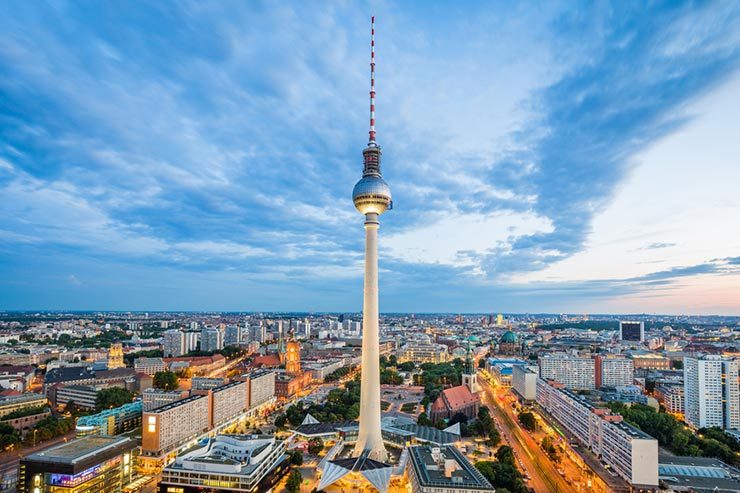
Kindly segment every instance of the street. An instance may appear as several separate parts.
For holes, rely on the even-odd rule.
[[[527,485],[538,493],[562,493],[574,491],[573,478],[566,481],[559,473],[556,466],[549,458],[539,445],[520,425],[512,410],[508,399],[504,399],[485,378],[478,378],[483,388],[482,401],[492,412],[492,416],[496,419],[503,438],[514,450],[516,456],[530,478]]]

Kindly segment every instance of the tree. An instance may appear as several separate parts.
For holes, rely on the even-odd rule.
[[[103,389],[97,392],[95,406],[97,411],[99,412],[105,409],[116,408],[133,401],[133,397],[132,393],[123,388],[117,387],[110,387],[112,388]]]
[[[504,445],[504,446],[499,447],[495,454],[497,461],[501,463],[515,465],[515,459],[513,449],[509,446]]]
[[[300,490],[300,486],[303,480],[302,475],[298,470],[295,469],[291,471],[286,483],[286,488],[288,492],[292,493],[296,493]]]
[[[11,450],[17,446],[21,441],[20,437],[17,431],[10,425],[6,423],[0,422],[0,450],[6,451]]]
[[[178,387],[178,379],[176,374],[170,371],[163,371],[161,372],[156,372],[153,379],[153,383],[154,387],[164,390],[176,390]]]
[[[287,416],[284,414],[280,414],[280,415],[276,417],[274,423],[276,427],[281,428],[285,427],[287,420]]]
[[[302,453],[298,450],[294,450],[290,452],[290,462],[292,465],[299,466],[303,464],[303,457]]]
[[[323,449],[323,443],[321,439],[317,438],[312,438],[308,443],[308,452],[311,454],[316,455],[320,453]]]
[[[536,428],[536,420],[534,416],[531,412],[523,412],[518,415],[519,421],[526,430],[530,431],[534,431]]]
[[[426,413],[427,412],[424,412],[420,413],[417,419],[417,424],[421,426],[425,426],[430,427],[434,425],[434,424],[428,417]]]
[[[408,361],[397,365],[397,367],[400,371],[409,372],[414,370],[415,369],[415,365],[412,361]]]

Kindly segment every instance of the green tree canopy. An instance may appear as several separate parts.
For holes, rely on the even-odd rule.
[[[116,408],[133,401],[133,394],[124,388],[116,387],[110,387],[112,388],[103,389],[97,392],[95,405],[97,411],[101,411],[105,409]]]
[[[165,390],[176,390],[178,387],[178,379],[177,375],[173,372],[169,371],[164,371],[160,372],[156,372],[153,379],[153,383],[154,387]]]
[[[286,483],[286,488],[288,492],[292,493],[296,493],[300,490],[300,486],[303,479],[302,475],[299,471],[295,469],[291,471]]]

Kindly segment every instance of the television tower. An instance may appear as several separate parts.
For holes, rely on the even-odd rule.
[[[366,455],[370,459],[383,462],[387,460],[387,453],[381,434],[379,348],[378,268],[378,240],[379,216],[388,209],[392,208],[392,199],[390,189],[381,176],[380,164],[382,151],[376,141],[375,122],[375,84],[374,16],[372,17],[371,32],[370,89],[370,114],[369,143],[363,151],[363,175],[353,189],[353,202],[358,211],[365,215],[365,258],[362,355],[360,412],[358,438],[353,452],[354,456]]]

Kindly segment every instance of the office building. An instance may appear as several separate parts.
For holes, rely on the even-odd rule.
[[[137,373],[143,373],[152,376],[159,372],[163,372],[167,370],[167,366],[162,358],[152,357],[142,357],[134,359],[134,368]]]
[[[715,355],[709,355],[701,357],[684,357],[684,396],[685,420],[688,425],[694,429],[709,427],[719,427],[725,429],[740,429],[740,392],[738,386],[738,361]]]
[[[69,385],[56,388],[54,404],[57,408],[66,408],[71,402],[77,407],[92,410],[96,409],[96,400],[98,391],[106,387],[101,386],[80,385]]]
[[[632,385],[634,380],[634,375],[633,360],[624,357],[607,355],[603,356],[599,355],[595,357],[595,384],[597,388],[606,387],[619,387]]]
[[[494,492],[495,490],[485,478],[455,446],[414,446],[408,448],[409,459],[406,464],[406,472],[412,493],[463,493]]]
[[[569,431],[579,441],[590,449],[617,474],[636,488],[655,489],[658,485],[658,441],[643,432],[623,422],[622,417],[612,413],[606,408],[596,408],[584,397],[572,392],[557,382],[537,379],[537,403]]]
[[[644,322],[632,321],[619,321],[619,339],[623,341],[634,342],[643,342],[645,339]]]
[[[286,442],[270,436],[254,435],[218,435],[208,440],[205,444],[178,456],[175,461],[163,470],[159,493],[198,493],[206,489],[213,492],[231,492],[235,491],[250,492],[270,491],[273,487],[289,470],[289,463],[286,452]]]
[[[595,360],[589,357],[582,357],[574,356],[564,353],[552,353],[539,357],[540,378],[547,380],[554,380],[563,384],[569,389],[580,390],[591,390],[595,389]]]
[[[523,399],[529,401],[534,401],[536,398],[536,387],[538,375],[537,372],[530,367],[525,365],[514,365],[512,368],[512,389]]]
[[[174,329],[172,330],[166,330],[163,334],[163,351],[164,357],[176,357],[185,355],[188,351],[186,342],[186,334],[180,330]]]
[[[130,438],[91,435],[75,439],[23,457],[20,462],[18,480],[18,493],[120,493],[132,479],[136,442]]]

